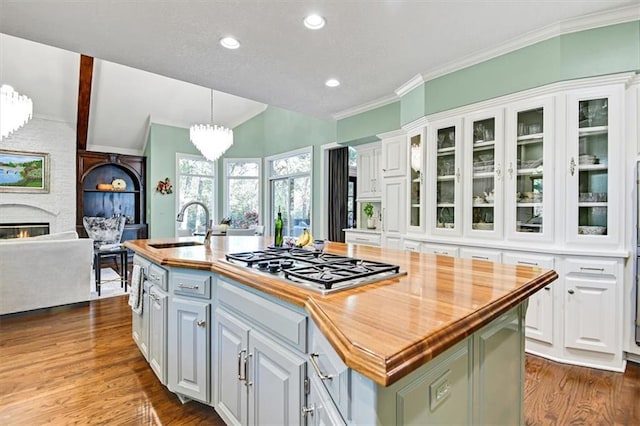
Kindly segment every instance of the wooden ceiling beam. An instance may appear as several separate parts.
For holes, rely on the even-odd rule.
[[[87,144],[90,107],[92,84],[93,64],[94,58],[89,56],[81,55],[80,63],[78,99],[77,122],[77,150],[86,150]]]

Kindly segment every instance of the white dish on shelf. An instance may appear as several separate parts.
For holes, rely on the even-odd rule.
[[[473,223],[472,225],[473,229],[480,230],[493,230],[493,223]]]

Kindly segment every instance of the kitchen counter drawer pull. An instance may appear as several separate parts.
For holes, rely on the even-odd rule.
[[[490,259],[486,256],[472,255],[471,258],[473,259],[488,260]]]
[[[194,286],[187,285],[180,283],[178,284],[178,288],[184,289],[188,289],[195,290],[199,289],[199,286],[197,285],[192,285]]]
[[[246,381],[246,377],[243,377],[242,374],[242,370],[241,366],[242,362],[242,356],[245,351],[244,349],[238,352],[237,369],[237,376],[240,381]]]
[[[158,275],[150,273],[149,276],[151,279],[156,281],[160,279],[161,277]]]
[[[314,370],[319,378],[322,380],[332,380],[333,376],[322,373],[317,363],[316,358],[320,356],[319,355],[318,353],[311,353],[310,356],[310,361]]]
[[[537,262],[523,261],[518,261],[517,263],[520,265],[534,266],[538,266],[538,264]]]
[[[605,270],[604,268],[586,267],[580,267],[581,272],[582,271],[593,272],[604,272]]]

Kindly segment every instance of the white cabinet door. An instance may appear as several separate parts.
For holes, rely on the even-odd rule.
[[[357,148],[357,199],[362,200],[379,198],[381,194],[380,166],[381,148],[379,143],[361,146]]]
[[[403,234],[405,231],[405,214],[406,179],[402,177],[397,178],[390,178],[384,179],[383,184],[382,211],[382,231],[385,233]]]
[[[624,195],[623,174],[624,168],[618,166],[624,164],[623,155],[625,147],[623,118],[624,86],[618,85],[571,92],[567,97],[567,138],[566,166],[560,170],[566,171],[567,192],[566,237],[567,242],[580,245],[591,244],[616,246],[623,243],[620,239],[624,225],[625,199]]]
[[[567,259],[566,264],[565,287],[565,347],[609,354],[616,354],[622,350],[619,343],[621,323],[618,319],[621,306],[617,299],[619,290],[615,271],[615,262],[581,262]]]
[[[503,188],[504,154],[504,132],[503,109],[486,111],[465,117],[464,145],[465,149],[464,158],[465,183],[463,204],[464,212],[464,230],[466,235],[473,238],[501,238],[504,225],[502,220],[504,192]]]
[[[132,311],[132,336],[142,354],[147,361],[149,360],[149,352],[148,348],[149,334],[149,297],[147,292],[149,287],[147,287],[142,293],[142,312],[140,315]]]
[[[174,297],[172,301],[170,312],[169,347],[168,356],[169,390],[203,402],[209,402],[208,384],[209,380],[209,332],[210,303]]]
[[[554,233],[554,202],[556,182],[554,180],[554,160],[557,155],[554,148],[554,98],[548,98],[528,100],[510,106],[507,111],[506,122],[505,167],[505,187],[504,200],[505,234],[508,239],[513,240],[547,242],[552,241]]]
[[[426,136],[424,128],[419,128],[408,134],[408,156],[409,160],[408,169],[408,178],[409,184],[407,200],[408,204],[407,221],[407,231],[414,233],[422,233],[426,230],[425,190],[426,168],[425,153],[426,155]]]
[[[554,296],[556,283],[547,286],[530,296],[525,321],[525,334],[527,338],[532,339],[550,344],[553,344],[554,330],[553,324],[554,316]],[[553,269],[555,261],[554,256],[536,255],[525,253],[504,253],[502,259],[503,263],[549,269]]]
[[[149,359],[148,359],[150,366],[162,384],[166,384],[166,370],[167,346],[166,342],[167,330],[167,321],[168,295],[155,285],[150,288],[149,297]]]
[[[217,308],[215,312],[215,340],[213,361],[214,365],[214,375],[212,383],[214,383],[214,397],[213,404],[215,409],[228,425],[247,425],[247,392],[245,379],[246,375],[245,370],[248,344],[249,326],[238,318],[230,314],[225,309]]]
[[[406,176],[407,170],[407,159],[406,136],[397,136],[387,139],[383,139],[381,143],[382,145],[382,168],[382,178]]]
[[[429,198],[430,210],[428,214],[431,232],[435,235],[460,236],[462,232],[462,207],[463,155],[462,118],[456,118],[435,122],[430,125],[427,146],[427,161],[429,173],[429,179],[426,187]]]
[[[256,330],[251,330],[249,339],[248,370],[247,374],[248,398],[248,420],[250,425],[297,425],[303,423],[301,411],[303,404],[305,369],[306,365],[305,360]]]

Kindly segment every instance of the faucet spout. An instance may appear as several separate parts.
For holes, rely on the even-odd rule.
[[[179,222],[183,222],[184,218],[184,214],[187,208],[192,205],[199,205],[204,209],[205,213],[205,217],[206,233],[204,241],[204,244],[209,244],[210,242],[212,231],[212,226],[210,218],[209,210],[205,204],[199,201],[189,201],[183,205],[178,213],[176,220]]]

